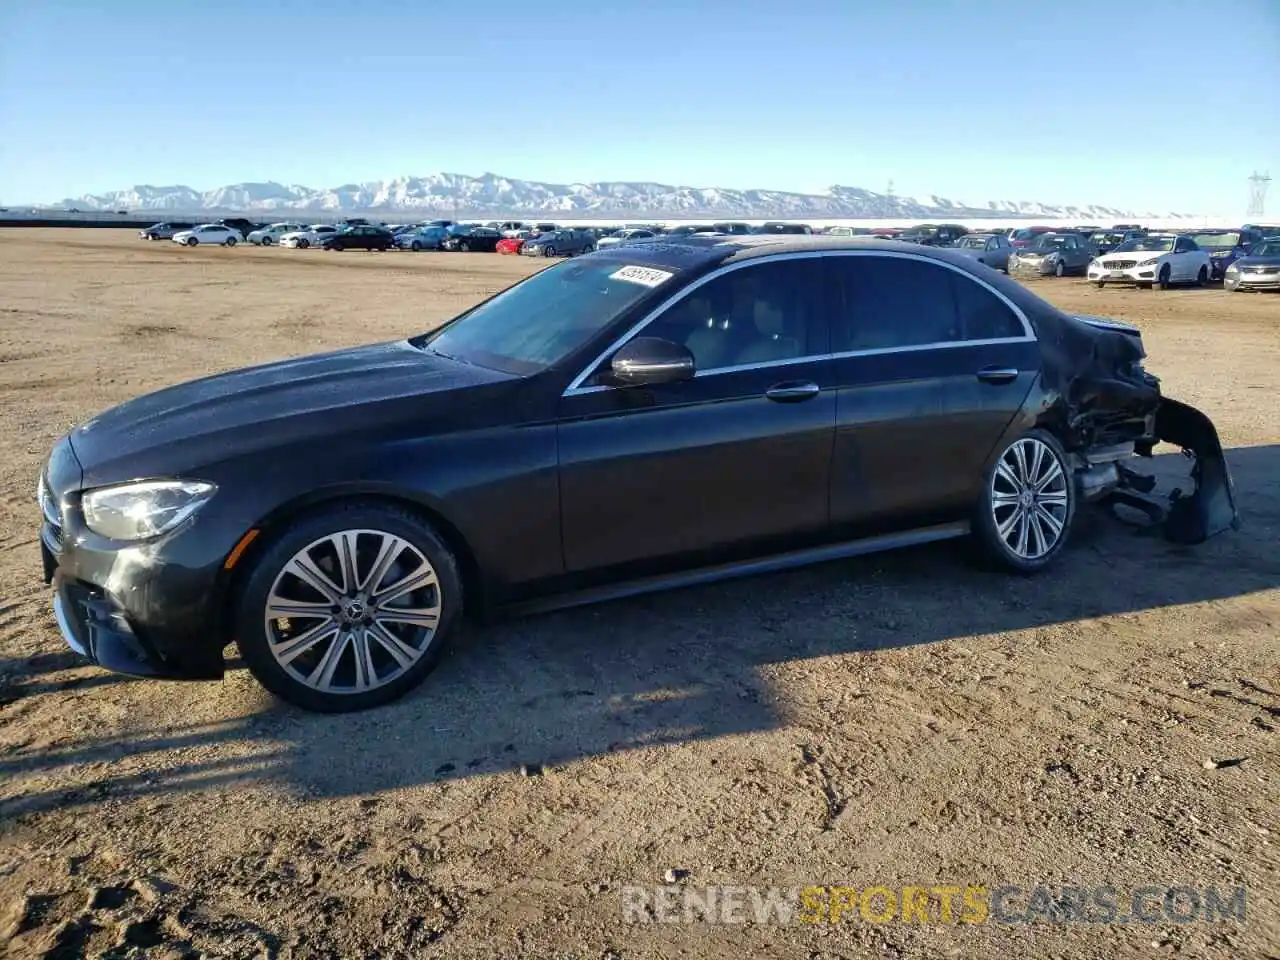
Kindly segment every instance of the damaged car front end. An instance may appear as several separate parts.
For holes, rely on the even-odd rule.
[[[1102,317],[1074,316],[1039,331],[1044,352],[1045,421],[1055,429],[1074,462],[1079,492],[1084,501],[1111,508],[1122,506],[1139,512],[1171,542],[1195,545],[1224,530],[1240,528],[1234,486],[1216,428],[1205,414],[1189,405],[1162,395],[1160,380],[1144,368],[1145,350],[1137,327]],[[1138,458],[1152,458],[1158,443],[1176,445],[1192,462],[1189,476],[1192,490],[1176,487],[1163,496],[1156,493],[1157,477],[1134,466]]]

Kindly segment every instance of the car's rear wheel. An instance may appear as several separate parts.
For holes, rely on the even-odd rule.
[[[1009,443],[996,459],[984,477],[983,492],[974,523],[974,534],[987,554],[1003,567],[1025,573],[1035,572],[1049,565],[1066,543],[1075,512],[1076,491],[1066,455],[1056,438],[1045,430],[1033,429]]]
[[[237,239],[233,236],[229,236],[224,242],[224,245],[228,247],[233,247],[237,244]]]
[[[1158,277],[1158,285],[1161,290],[1168,290],[1171,286],[1171,267],[1166,263],[1160,270]]]
[[[355,503],[336,506],[303,520],[277,538],[256,563],[240,595],[235,638],[250,672],[271,692],[303,708],[325,712],[357,711],[393,701],[420,683],[437,661],[462,605],[462,587],[456,559],[435,532],[411,514],[391,506]]]

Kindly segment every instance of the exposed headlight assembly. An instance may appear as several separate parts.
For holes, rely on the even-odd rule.
[[[1234,263],[1226,269],[1225,273],[1229,275],[1233,274],[1238,275],[1240,271],[1238,267]]]
[[[1159,257],[1149,258],[1138,262],[1138,266],[1142,267],[1156,265],[1159,261]]]
[[[132,482],[90,491],[82,497],[82,507],[87,526],[95,533],[109,539],[124,541],[144,540],[168,532],[190,517],[213,496],[216,486],[210,483],[192,480],[155,480]]]

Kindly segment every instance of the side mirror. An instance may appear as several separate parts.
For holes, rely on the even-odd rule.
[[[620,348],[612,357],[611,364],[612,379],[620,385],[641,385],[677,382],[691,379],[695,372],[695,360],[686,346],[665,339],[649,337],[637,337]]]

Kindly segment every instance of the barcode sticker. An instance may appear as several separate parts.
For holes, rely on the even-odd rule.
[[[649,287],[656,287],[672,277],[673,273],[656,268],[633,265],[628,265],[616,271],[610,275],[610,279],[622,280],[643,285]]]

